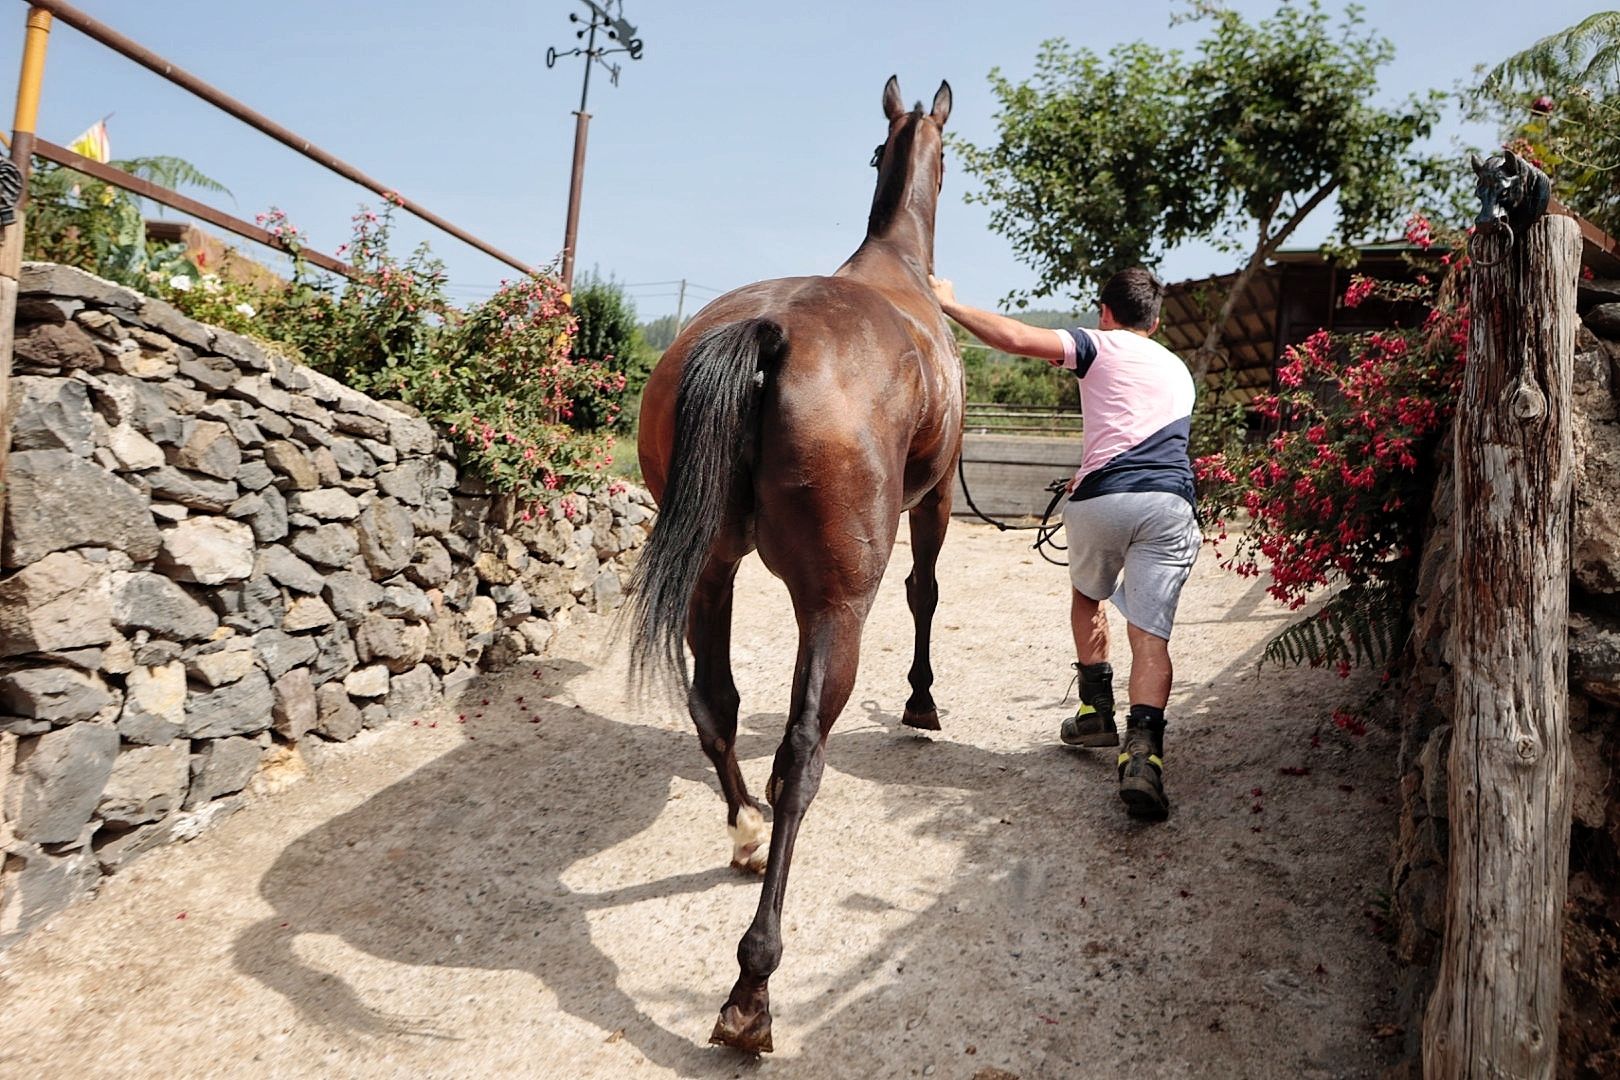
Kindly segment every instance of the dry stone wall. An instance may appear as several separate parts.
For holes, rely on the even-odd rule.
[[[1577,340],[1573,385],[1575,493],[1569,640],[1569,667],[1574,797],[1570,897],[1566,937],[1564,1014],[1560,1037],[1566,1063],[1579,1060],[1588,1047],[1615,1046],[1620,1012],[1611,1000],[1619,985],[1600,990],[1586,981],[1600,968],[1587,946],[1612,954],[1620,941],[1608,936],[1620,923],[1620,785],[1614,782],[1620,767],[1620,281],[1581,281],[1577,302],[1584,321]],[[1453,537],[1455,500],[1449,443],[1443,449],[1414,610],[1413,665],[1402,707],[1403,730],[1400,760],[1401,823],[1395,856],[1390,928],[1403,975],[1400,991],[1410,1052],[1417,1053],[1423,1007],[1434,982],[1444,928],[1449,830],[1447,768],[1454,703],[1452,623],[1457,571]]]
[[[21,281],[12,393],[14,407],[0,577],[0,948],[145,851],[195,834],[238,806],[257,773],[318,757],[321,747],[435,707],[475,676],[545,650],[558,628],[579,613],[611,610],[652,515],[646,493],[617,484],[572,496],[530,521],[457,470],[453,447],[405,406],[371,399],[231,333],[187,319],[172,307],[69,267],[25,263]]]

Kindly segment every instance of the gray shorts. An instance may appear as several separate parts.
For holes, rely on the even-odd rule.
[[[1111,599],[1129,624],[1165,640],[1170,638],[1179,596],[1201,547],[1202,535],[1191,505],[1179,495],[1157,492],[1109,494],[1066,503],[1064,513],[1070,575],[1073,587],[1088,598],[1099,602]]]

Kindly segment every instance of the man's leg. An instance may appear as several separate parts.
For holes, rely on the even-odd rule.
[[[1064,509],[1064,523],[1069,545],[1070,619],[1079,679],[1080,704],[1075,715],[1063,719],[1059,735],[1063,744],[1080,747],[1112,747],[1120,744],[1115,719],[1107,617],[1102,608],[1103,600],[1115,593],[1130,538],[1130,522],[1111,512],[1120,496],[1107,496],[1092,500],[1070,501]]]
[[[1162,819],[1170,809],[1163,782],[1165,714],[1174,675],[1168,645],[1180,593],[1202,542],[1190,506],[1175,495],[1143,495],[1143,537],[1131,546],[1126,558],[1125,583],[1129,611],[1128,638],[1132,654],[1130,705],[1119,762],[1120,794],[1132,816]]]
[[[1123,748],[1119,756],[1120,795],[1132,816],[1161,820],[1168,814],[1169,804],[1163,785],[1165,710],[1171,685],[1172,670],[1167,639],[1128,623],[1127,633],[1132,655],[1129,708]]]
[[[1071,588],[1071,628],[1076,650],[1080,704],[1075,715],[1064,720],[1060,728],[1060,740],[1067,745],[1082,747],[1108,747],[1120,745],[1115,724],[1111,666],[1109,662],[1109,636],[1107,618],[1101,603],[1088,597],[1077,588]]]
[[[1109,635],[1107,619],[1100,602],[1091,599],[1076,589],[1071,589],[1071,626],[1078,662],[1083,666],[1109,661]]]
[[[1130,682],[1130,703],[1148,705],[1163,711],[1167,704],[1173,677],[1173,669],[1167,640],[1128,623],[1127,633],[1132,659]]]

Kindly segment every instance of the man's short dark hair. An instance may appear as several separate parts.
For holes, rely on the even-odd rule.
[[[1109,309],[1116,323],[1125,328],[1148,330],[1158,321],[1165,288],[1164,283],[1149,270],[1138,267],[1124,270],[1114,274],[1100,292],[1100,303]]]

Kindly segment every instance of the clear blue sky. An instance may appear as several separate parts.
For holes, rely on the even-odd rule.
[[[950,129],[983,144],[995,137],[987,70],[1025,77],[1041,40],[1060,35],[1100,51],[1134,38],[1190,48],[1204,28],[1168,25],[1180,2],[1111,3],[819,0],[814,3],[626,0],[625,13],[646,42],[642,61],[614,57],[624,68],[618,88],[595,74],[578,263],[628,284],[644,319],[675,310],[671,287],[644,284],[687,278],[695,301],[760,278],[831,271],[860,243],[874,180],[869,154],[885,133],[879,100],[885,78],[897,73],[907,99],[930,99],[942,77],[955,89]],[[561,249],[581,60],[544,67],[546,46],[572,44],[568,11],[585,9],[576,0],[434,3],[417,0],[235,2],[78,0],[81,8],[499,247],[540,264]],[[240,217],[278,204],[327,252],[346,240],[348,215],[369,195],[59,23],[51,39],[39,131],[63,144],[108,112],[114,157],[179,154],[231,188]],[[1399,53],[1382,80],[1390,101],[1430,87],[1451,88],[1481,62],[1494,61],[1596,10],[1569,0],[1516,4],[1453,0],[1374,0],[1364,6],[1369,24],[1393,40]],[[938,225],[936,263],[965,299],[986,305],[1034,279],[987,224],[986,208],[963,204],[965,173],[949,165]],[[497,262],[409,218],[399,233],[409,244],[426,238],[449,265],[455,295],[468,300],[488,292],[507,271]],[[25,4],[0,5],[0,79],[10,86],[21,49]],[[1230,270],[1230,259],[1199,245],[1173,253],[1163,268],[1171,279]],[[1275,10],[1274,0],[1240,0],[1232,5],[1254,19]],[[1300,236],[1315,243],[1330,227],[1325,216]]]

